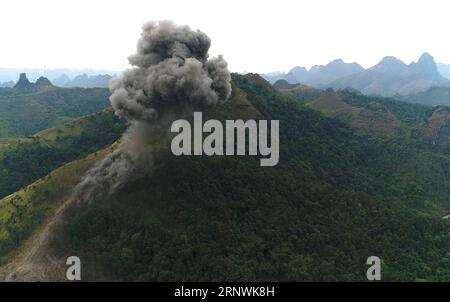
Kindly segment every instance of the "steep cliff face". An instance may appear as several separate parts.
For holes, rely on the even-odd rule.
[[[14,87],[16,89],[27,89],[32,87],[33,86],[31,82],[28,79],[25,73],[21,73],[17,82]]]

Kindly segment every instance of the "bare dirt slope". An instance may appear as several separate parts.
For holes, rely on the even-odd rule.
[[[45,225],[34,233],[24,244],[20,251],[7,265],[0,268],[0,280],[7,281],[65,281],[66,257],[57,256],[52,252],[51,243],[56,230],[64,223],[64,213],[73,203],[73,199],[66,198],[50,218],[46,221]]]

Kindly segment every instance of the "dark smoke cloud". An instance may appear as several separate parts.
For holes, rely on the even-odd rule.
[[[226,61],[220,56],[209,60],[208,53],[211,41],[203,32],[191,30],[188,26],[177,26],[169,21],[162,21],[158,23],[150,22],[143,26],[143,31],[137,45],[137,53],[129,57],[129,61],[133,68],[123,72],[122,76],[111,81],[110,88],[112,93],[110,100],[116,114],[128,120],[131,124],[121,139],[119,147],[89,170],[75,189],[75,197],[79,200],[88,202],[105,197],[115,192],[128,182],[139,178],[152,171],[157,161],[158,152],[168,145],[167,140],[170,123],[196,110],[202,110],[226,101],[231,93],[230,75]]]
[[[194,31],[186,26],[179,27],[168,21],[164,21],[158,24],[151,22],[144,25],[142,34],[137,46],[137,53],[129,57],[129,61],[135,68],[125,71],[122,77],[112,81],[111,86],[112,93],[111,102],[117,114],[131,120],[142,120],[148,122],[157,119],[162,111],[171,110],[175,107],[187,107],[197,109],[205,108],[227,100],[231,92],[230,77],[226,62],[220,57],[208,60],[208,52],[210,45],[210,40],[202,31]]]

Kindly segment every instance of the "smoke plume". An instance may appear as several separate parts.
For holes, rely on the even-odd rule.
[[[231,94],[230,75],[226,62],[221,56],[209,59],[208,52],[211,42],[204,32],[191,30],[188,26],[177,26],[169,21],[162,21],[158,23],[150,22],[144,25],[142,33],[137,45],[137,53],[129,57],[129,61],[133,68],[124,71],[121,77],[114,79],[110,82],[111,95],[110,100],[116,114],[129,122],[129,127],[121,139],[118,147],[109,155],[89,170],[75,189],[75,199],[82,201],[89,202],[106,197],[114,193],[128,182],[138,179],[152,171],[157,163],[158,152],[166,147],[170,124],[174,120],[226,101]]]

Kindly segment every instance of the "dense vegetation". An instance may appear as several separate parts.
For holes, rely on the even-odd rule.
[[[62,122],[99,111],[109,106],[109,93],[108,89],[98,88],[91,88],[87,89],[79,88],[55,88],[47,90],[30,92],[13,89],[2,88],[0,91],[0,137],[9,137],[26,136],[31,135],[37,132],[57,125]]]
[[[112,110],[106,110],[101,112],[63,124],[55,128],[49,129],[34,136],[10,140],[0,148],[0,198],[16,191],[21,188],[46,175],[59,166],[70,161],[83,157],[113,143],[113,142],[119,138],[125,127],[124,123],[114,116]]]
[[[17,252],[21,250],[21,246],[32,233],[40,228],[55,211],[63,199],[67,197],[72,188],[76,185],[80,177],[89,167],[103,156],[111,150],[108,148],[96,152],[83,159],[71,162],[52,171],[51,173],[30,185],[2,199],[0,203],[0,264],[3,265],[14,256]]]
[[[233,280],[365,280],[366,258],[374,254],[382,258],[382,280],[450,280],[450,222],[441,218],[450,209],[450,157],[444,153],[437,153],[409,137],[379,138],[357,133],[344,122],[338,119],[325,117],[288,96],[279,93],[257,75],[233,75],[234,84],[247,94],[248,99],[265,119],[280,119],[280,163],[277,167],[261,168],[255,157],[180,157],[166,156],[164,165],[153,174],[126,187],[116,198],[87,206],[75,213],[67,230],[71,244],[65,246],[85,259],[85,276],[96,278],[103,274],[120,280]],[[390,108],[404,115],[399,118],[410,123],[419,123],[429,109],[419,107],[404,111],[395,109],[408,105],[393,102]],[[239,115],[228,116],[236,120]],[[410,112],[419,112],[417,117]]]
[[[95,159],[99,150],[110,145],[118,139],[124,130],[125,124],[114,115],[110,108],[97,113],[65,123],[55,128],[48,129],[30,137],[10,140],[0,147],[0,194],[2,198],[22,188],[22,190],[0,201],[0,263],[4,262],[10,252],[17,248],[30,233],[35,230],[54,209],[57,200],[67,193],[76,183],[80,176]],[[71,163],[62,167],[55,171],[53,170],[66,163],[83,157],[93,153],[89,159]],[[26,186],[45,176],[42,180],[27,187]]]
[[[353,106],[360,107],[365,106],[373,102],[378,102],[382,103],[398,118],[403,122],[408,125],[416,125],[421,123],[429,116],[433,109],[432,107],[426,105],[410,103],[389,98],[373,96],[368,96],[358,93],[353,92],[349,90],[343,90],[339,92],[343,101]]]

